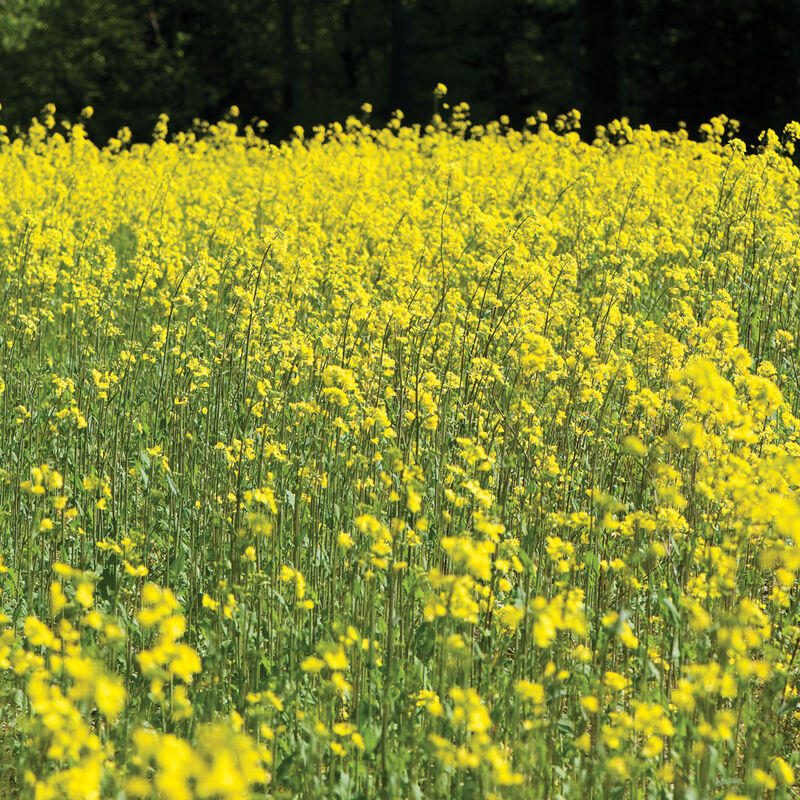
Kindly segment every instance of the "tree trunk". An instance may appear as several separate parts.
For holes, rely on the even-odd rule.
[[[389,0],[390,34],[390,43],[389,98],[392,109],[398,109],[408,110],[410,97],[411,49],[410,45],[411,33],[411,11],[407,4],[404,0]]]
[[[622,107],[620,95],[620,73],[618,63],[618,34],[619,0],[582,0],[585,11],[584,45],[585,59],[584,82],[585,91],[583,116],[589,129],[598,124],[603,124],[622,115]]]

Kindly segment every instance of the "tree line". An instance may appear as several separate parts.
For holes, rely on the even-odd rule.
[[[584,132],[625,114],[633,122],[672,128],[684,121],[691,130],[719,112],[741,120],[743,137],[752,141],[763,127],[778,127],[800,116],[800,0],[495,0],[263,0],[0,0],[0,124],[23,129],[47,102],[55,103],[60,114],[75,120],[83,106],[92,105],[96,113],[86,124],[92,138],[103,141],[127,124],[137,139],[147,139],[160,112],[168,113],[173,129],[188,128],[195,118],[216,120],[234,103],[244,119],[267,119],[271,139],[287,136],[296,123],[308,127],[342,119],[368,101],[378,124],[400,107],[409,121],[426,122],[433,110],[433,87],[440,81],[449,87],[448,101],[469,101],[473,120],[481,123],[505,114],[517,125],[538,109],[554,115],[576,107],[582,111]]]

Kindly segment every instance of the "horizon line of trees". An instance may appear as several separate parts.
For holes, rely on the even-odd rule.
[[[173,128],[187,129],[195,118],[217,120],[234,104],[244,119],[266,119],[270,138],[284,138],[297,123],[307,128],[340,120],[370,101],[378,124],[400,107],[409,121],[426,122],[433,112],[432,88],[440,81],[448,86],[450,102],[469,102],[473,121],[485,122],[505,114],[517,126],[538,109],[552,115],[579,108],[585,134],[616,117],[673,129],[682,121],[691,131],[721,112],[740,121],[742,138],[751,142],[767,127],[779,128],[800,116],[800,2],[796,0],[501,0],[490,5],[483,0],[251,0],[127,0],[0,0],[0,124],[23,130],[46,103],[53,102],[66,118],[77,119],[82,107],[92,105],[96,114],[85,123],[92,139],[104,142],[123,126],[131,127],[135,140],[148,140],[160,112],[168,113]]]

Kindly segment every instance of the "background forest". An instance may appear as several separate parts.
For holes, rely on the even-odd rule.
[[[577,106],[583,112],[584,134],[591,135],[594,126],[620,116],[672,129],[683,120],[691,130],[721,112],[742,121],[742,137],[751,142],[767,126],[779,129],[797,116],[800,97],[800,2],[782,0],[450,0],[203,0],[0,0],[0,121],[11,129],[25,127],[47,102],[55,102],[59,113],[74,120],[83,106],[92,105],[97,113],[87,125],[91,137],[103,141],[127,124],[136,138],[148,139],[159,112],[169,113],[173,129],[185,129],[196,118],[217,119],[233,104],[240,106],[243,119],[262,118],[270,123],[270,138],[285,137],[294,125],[326,124],[356,112],[364,101],[372,102],[374,122],[383,123],[394,109],[402,108],[408,121],[428,121],[432,111],[431,88],[444,81],[454,102],[469,101],[474,121],[484,122],[505,113],[516,126],[537,109],[556,115]]]

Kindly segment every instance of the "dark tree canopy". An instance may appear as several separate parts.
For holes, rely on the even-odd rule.
[[[0,121],[10,128],[23,127],[48,102],[55,102],[59,113],[74,120],[83,106],[92,105],[97,113],[88,124],[90,135],[102,141],[127,124],[138,138],[147,139],[159,112],[170,114],[172,128],[186,128],[194,118],[218,119],[235,103],[245,119],[266,118],[273,138],[285,136],[295,124],[310,126],[342,119],[369,100],[379,123],[400,107],[411,121],[426,121],[432,113],[432,89],[440,80],[449,87],[448,100],[470,102],[473,120],[483,122],[505,113],[517,124],[538,109],[555,115],[576,106],[583,111],[584,131],[626,114],[632,121],[672,128],[684,120],[691,130],[716,113],[740,119],[744,138],[752,140],[764,127],[779,127],[800,115],[800,2],[781,0],[603,0],[455,0],[208,0],[1,0],[0,5]]]

